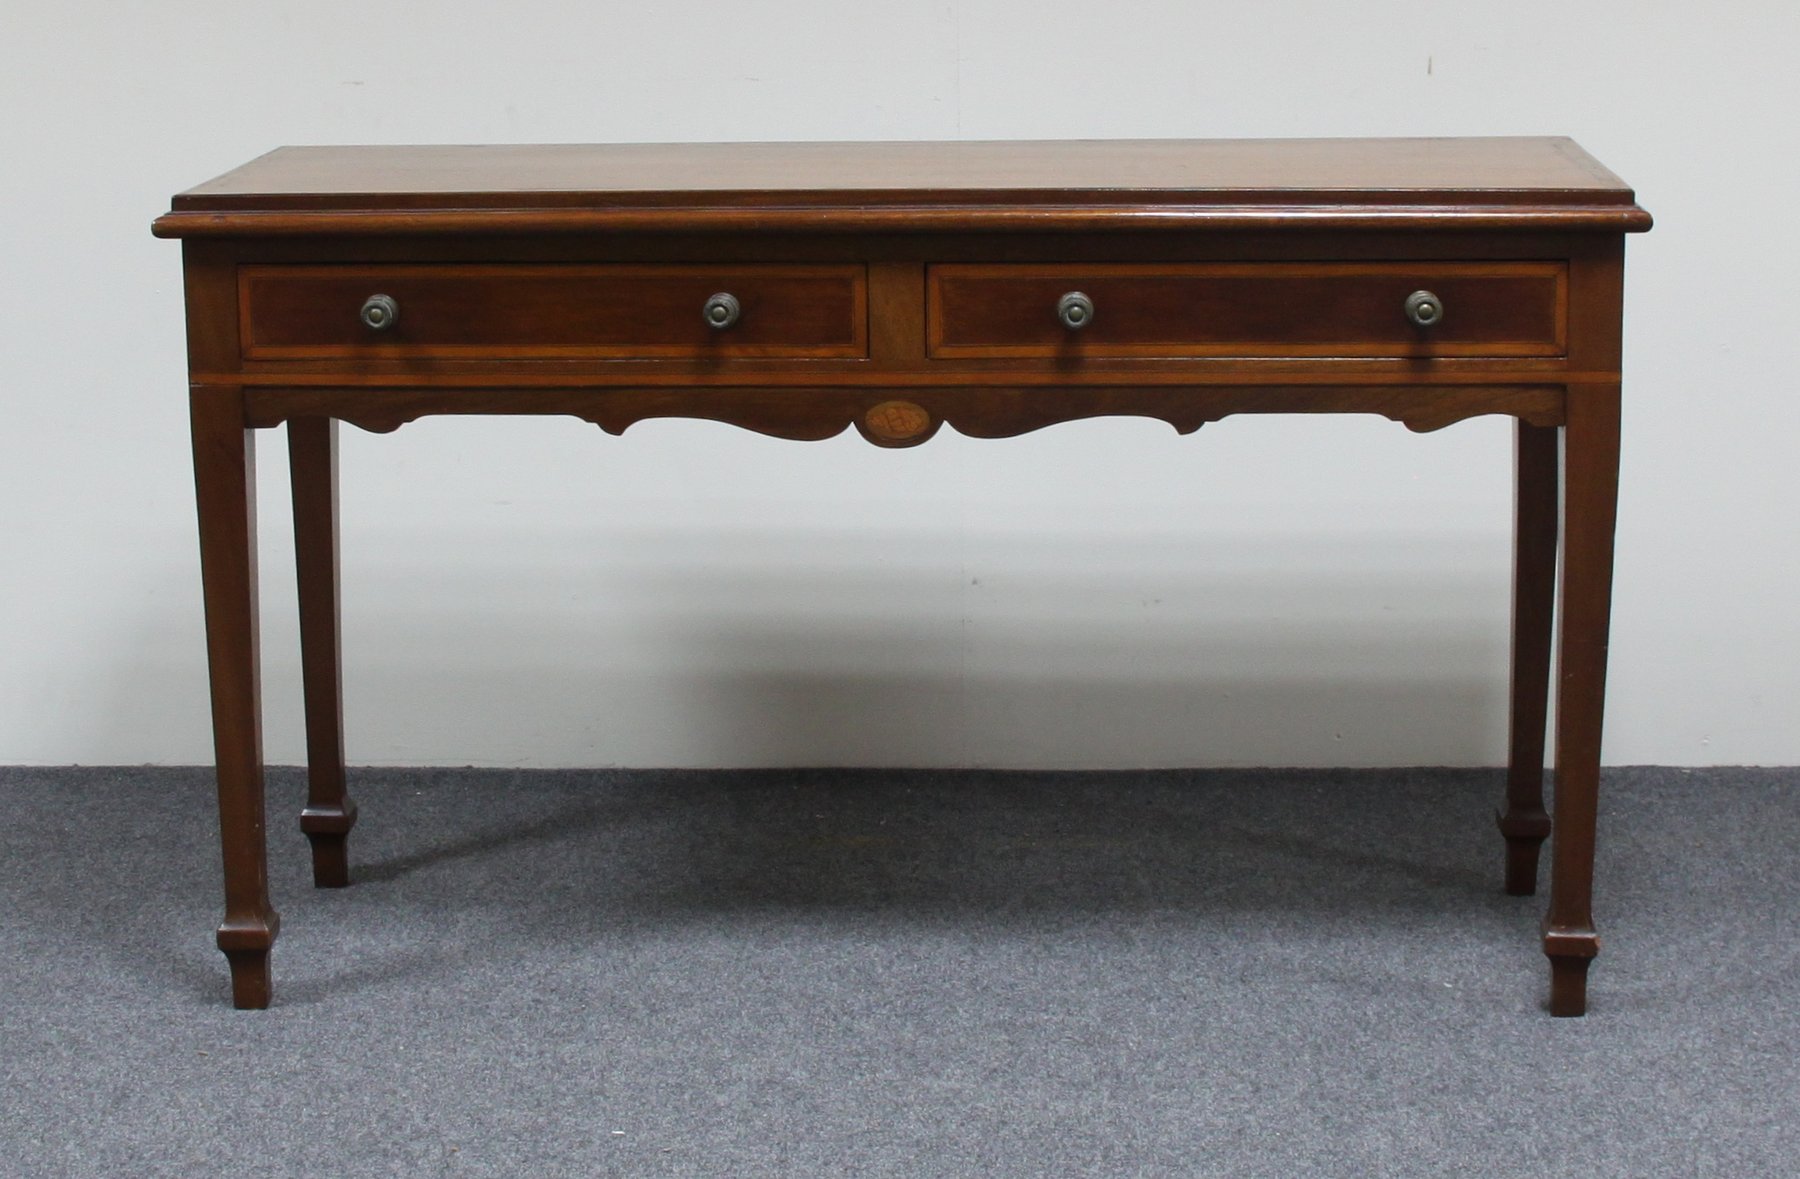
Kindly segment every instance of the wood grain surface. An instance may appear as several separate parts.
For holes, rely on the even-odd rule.
[[[549,265],[439,264],[352,266],[246,266],[239,269],[243,354],[246,359],[481,357],[707,358],[712,357],[857,357],[867,354],[866,270],[856,265]],[[389,330],[371,331],[358,318],[366,297],[387,294],[400,306],[400,317]],[[714,293],[730,293],[743,306],[739,321],[721,330],[705,323],[701,308]]]
[[[1650,222],[1625,184],[1567,138],[1483,138],[815,143],[287,147],[177,195],[155,231],[165,236],[256,233],[537,232],[561,229],[715,227],[746,231],[966,227],[1103,227],[1315,221],[1322,225],[1455,223],[1646,229]]]
[[[1554,356],[1563,352],[1566,287],[1563,263],[1420,263],[1071,264],[940,265],[928,267],[928,352],[935,357],[1063,356],[1069,358],[1138,356]],[[1427,287],[1444,302],[1446,316],[1428,329],[1415,327],[1404,314],[1406,296]],[[1096,309],[1092,321],[1077,331],[1066,328],[1055,315],[1059,297],[1074,290],[1091,297]]]
[[[254,430],[286,424],[290,433],[310,782],[302,828],[313,841],[316,885],[349,881],[345,838],[357,814],[344,789],[337,549],[336,423],[384,433],[428,414],[570,414],[615,434],[653,417],[703,418],[786,439],[821,439],[852,429],[878,447],[915,447],[945,430],[998,439],[1081,419],[1134,414],[1187,433],[1234,413],[1377,414],[1423,432],[1489,413],[1517,420],[1514,639],[1504,887],[1532,891],[1542,839],[1552,836],[1551,900],[1541,930],[1555,1015],[1585,1012],[1588,968],[1599,948],[1592,903],[1619,443],[1624,234],[1651,225],[1628,187],[1566,138],[284,148],[177,196],[154,232],[183,241],[191,411],[227,901],[219,935],[239,1007],[270,1002],[269,952],[280,926],[266,887],[256,629]],[[1554,823],[1542,794],[1552,634],[1557,653]],[[1404,318],[1406,295],[1422,288],[1443,300],[1443,321],[1422,329]],[[362,301],[378,293],[397,300],[400,320],[379,332],[360,323]],[[1057,300],[1074,289],[1092,298],[1093,319],[1076,331],[1058,321]],[[741,317],[722,331],[702,321],[703,301],[722,291],[740,301]]]

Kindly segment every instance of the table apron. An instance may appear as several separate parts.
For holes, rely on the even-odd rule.
[[[331,417],[374,432],[388,432],[420,417],[436,415],[567,415],[587,420],[614,434],[647,418],[690,418],[720,421],[772,436],[804,440],[829,438],[853,426],[878,445],[908,445],[924,441],[945,424],[970,437],[1013,437],[1058,423],[1103,416],[1138,416],[1163,420],[1183,434],[1233,414],[1357,413],[1382,415],[1421,433],[1480,415],[1507,415],[1537,426],[1559,426],[1567,420],[1565,383],[1367,385],[1308,383],[1233,385],[871,387],[867,385],[792,387],[683,386],[675,387],[423,387],[259,386],[244,388],[245,422],[250,427],[272,427],[294,418]]]

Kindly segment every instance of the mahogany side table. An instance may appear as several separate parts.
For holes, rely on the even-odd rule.
[[[573,414],[614,433],[651,416],[705,417],[788,439],[822,439],[853,426],[875,446],[915,446],[943,426],[990,439],[1098,415],[1148,415],[1187,433],[1232,413],[1376,413],[1421,432],[1487,413],[1516,419],[1516,528],[1509,772],[1500,822],[1508,893],[1535,892],[1540,843],[1554,830],[1549,907],[1542,926],[1554,1015],[1582,1015],[1597,938],[1590,907],[1619,448],[1623,236],[1652,224],[1625,184],[1567,138],[1381,140],[1131,141],[283,148],[176,196],[153,232],[183,241],[192,427],[225,883],[225,917],[218,931],[238,1007],[266,1007],[278,921],[267,887],[255,573],[254,432],[286,423],[296,531],[310,789],[299,824],[311,842],[316,885],[344,886],[355,804],[346,796],[341,721],[335,423],[386,432],[426,414]],[[1543,775],[1553,631],[1557,642],[1554,818],[1544,808]]]

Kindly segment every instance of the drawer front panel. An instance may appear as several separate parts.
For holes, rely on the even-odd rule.
[[[252,265],[239,269],[242,354],[248,360],[359,358],[529,359],[861,358],[867,355],[866,267],[859,265],[442,265],[312,266]],[[383,294],[392,300],[392,324],[376,331],[362,321],[364,303]],[[727,293],[735,302],[735,319],[716,328],[704,317],[710,299]]]
[[[928,351],[932,357],[1203,357],[1207,356],[1348,357],[1558,356],[1566,353],[1566,265],[1556,262],[1422,263],[1224,263],[1151,265],[1097,264],[940,264],[928,268]],[[1427,289],[1441,302],[1441,319],[1420,328],[1407,317],[1408,296]],[[1059,302],[1074,291],[1086,296],[1091,310],[1081,328],[1066,327],[1059,314]]]

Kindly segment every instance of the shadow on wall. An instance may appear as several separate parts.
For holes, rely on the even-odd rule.
[[[584,535],[359,534],[344,555],[345,677],[348,759],[358,764],[1125,767],[1235,765],[1496,765],[1504,760],[1508,591],[1503,555],[1485,535],[1380,532],[1208,538],[1202,552],[1190,536],[1004,535],[873,529],[849,532],[591,529]],[[265,749],[272,764],[303,761],[290,569],[264,562]],[[183,678],[190,669],[158,668],[154,658],[120,662],[136,683]],[[120,708],[143,709],[132,685],[122,685]],[[480,546],[479,563],[454,559],[468,545]],[[199,655],[148,642],[164,658]]]

